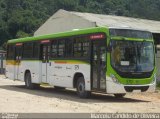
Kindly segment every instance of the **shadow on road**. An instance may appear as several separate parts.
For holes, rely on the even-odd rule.
[[[139,99],[125,98],[120,99],[113,97],[115,96],[104,94],[97,94],[93,93],[90,98],[86,99],[82,99],[77,96],[76,91],[70,90],[57,90],[51,87],[49,89],[48,87],[46,88],[42,87],[38,89],[34,90],[32,90],[26,89],[24,85],[2,85],[4,86],[0,86],[1,89],[5,89],[10,91],[14,91],[18,93],[18,92],[34,95],[45,97],[53,98],[57,98],[67,100],[83,103],[108,103],[112,102],[117,103],[128,103],[132,102],[132,103],[136,102],[134,103],[140,102],[138,103],[143,102],[151,102],[149,101]]]

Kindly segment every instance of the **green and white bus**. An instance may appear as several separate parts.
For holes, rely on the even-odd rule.
[[[84,98],[89,96],[91,92],[95,92],[113,94],[117,97],[122,97],[128,92],[154,92],[156,84],[156,71],[155,62],[154,43],[152,35],[149,31],[137,30],[126,28],[117,28],[97,27],[92,28],[75,30],[68,32],[59,33],[35,37],[31,37],[9,40],[7,46],[6,72],[6,76],[10,79],[24,81],[27,88],[32,89],[38,86],[43,83],[45,83],[55,87],[56,88],[76,88],[77,92],[80,97]]]

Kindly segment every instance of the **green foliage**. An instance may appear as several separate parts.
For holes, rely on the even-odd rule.
[[[5,41],[2,46],[1,45],[0,50],[7,50],[7,43]]]
[[[22,31],[18,31],[16,37],[16,38],[20,38],[29,37],[30,35]]]
[[[0,0],[0,46],[9,39],[10,39],[29,36],[33,35],[34,31],[42,24],[53,14],[58,10],[61,9],[72,11],[87,12],[103,14],[108,14],[121,16],[125,16],[143,18],[147,19],[160,20],[160,0]]]

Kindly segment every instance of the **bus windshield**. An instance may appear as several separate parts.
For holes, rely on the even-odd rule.
[[[148,39],[152,39],[152,34],[150,32],[144,31],[135,30],[129,29],[110,29],[110,33],[111,37],[120,36],[120,37],[135,38]]]
[[[121,40],[123,41],[112,40],[111,43],[112,50],[111,53],[111,61],[112,67],[121,72],[149,72],[153,70],[154,68],[154,52],[153,43],[151,42],[147,42],[145,41],[141,42],[133,41],[129,41]]]

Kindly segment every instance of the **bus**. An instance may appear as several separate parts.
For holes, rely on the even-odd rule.
[[[86,98],[90,96],[91,92],[95,92],[102,93],[112,94],[116,97],[124,97],[126,93],[131,92],[154,92],[156,85],[156,78],[155,55],[154,41],[151,33],[148,31],[126,28],[98,27],[93,27],[95,28],[79,29],[70,31],[34,37],[30,37],[11,40],[8,41],[7,46],[6,71],[6,76],[10,79],[24,81],[26,88],[33,89],[39,86],[44,83],[54,87],[58,89],[71,88],[75,88],[79,97],[82,98]]]

